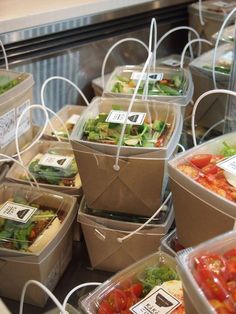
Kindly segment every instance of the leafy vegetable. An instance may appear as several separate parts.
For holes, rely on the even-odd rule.
[[[225,157],[230,157],[236,155],[236,147],[230,146],[225,142],[223,142],[224,147],[221,152]]]
[[[5,76],[0,76],[0,95],[4,93],[18,84],[22,81],[22,77],[19,76],[18,78],[14,79],[10,79],[9,77]]]

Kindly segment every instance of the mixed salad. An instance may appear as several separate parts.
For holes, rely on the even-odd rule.
[[[230,200],[231,201],[236,202],[236,190],[235,177],[231,175],[218,166],[217,163],[228,157],[236,155],[236,147],[231,146],[224,142],[224,148],[217,154],[196,154],[191,157],[178,165],[177,167],[180,171],[184,173],[206,188]]]
[[[146,120],[142,125],[127,125],[126,127],[122,145],[126,146],[141,147],[160,147],[164,146],[169,135],[172,126],[165,121],[161,120],[155,120],[151,122]],[[83,135],[83,139],[86,140],[100,143],[116,145],[118,144],[123,124],[106,122],[108,115],[107,113],[101,113],[94,119],[88,119],[84,126]]]
[[[45,154],[39,153],[33,158],[29,164],[28,168],[29,170],[39,183],[42,183],[55,185],[68,187],[81,186],[80,176],[79,175],[77,165],[73,154],[64,154],[64,156],[71,157],[71,161],[67,168],[63,168],[59,167],[40,164],[40,162]],[[52,155],[57,155],[58,151],[54,150],[50,150],[46,153]],[[24,175],[20,177],[24,180],[28,180],[27,176]]]
[[[200,287],[209,301],[213,307],[216,313],[221,314],[231,314],[236,313],[236,247],[229,250],[222,254],[215,252],[209,252],[203,253],[193,258],[193,274]]]
[[[184,81],[182,77],[181,79],[181,76],[177,74],[172,76],[174,77],[170,78],[164,78],[158,81],[149,81],[148,86],[148,95],[153,96],[181,96],[183,95],[183,91]],[[112,87],[111,92],[115,93],[132,94],[133,94],[137,83],[137,81],[131,78],[123,75],[117,75],[114,80],[116,82],[114,82]],[[144,93],[145,81],[142,81],[142,82],[138,90],[138,94],[142,94]]]
[[[221,56],[217,61],[215,67],[215,71],[221,73],[226,74],[230,74],[232,64],[233,60],[233,53],[234,52],[230,51]],[[212,70],[212,66],[210,65],[203,65],[203,68],[210,70]]]
[[[25,205],[37,208],[35,212],[28,221],[24,223],[0,217],[0,247],[13,250],[22,251],[31,251],[31,247],[40,235],[51,226],[51,224],[55,225],[56,224],[60,225],[63,219],[63,213],[59,211],[60,212],[55,213],[55,211],[49,208],[40,206],[36,203],[32,203],[28,202],[25,198],[18,195],[14,195],[13,198],[7,200],[18,204]],[[38,249],[40,247],[38,244]],[[48,240],[47,238],[46,244]],[[33,252],[33,246],[32,249]]]
[[[7,76],[0,76],[0,95],[4,93],[18,84],[22,81],[22,77],[20,76],[14,79],[11,79]]]

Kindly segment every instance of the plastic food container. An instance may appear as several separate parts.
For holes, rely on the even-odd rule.
[[[236,233],[234,231],[221,235],[194,248],[181,252],[177,259],[179,273],[183,282],[184,287],[187,292],[185,297],[190,309],[185,313],[192,313],[191,310],[195,308],[196,313],[212,313],[235,313],[236,302],[233,293],[233,288],[232,284],[235,279],[235,273],[232,268],[235,263]],[[207,284],[207,278],[211,284]],[[214,291],[211,289],[215,287]]]
[[[80,117],[81,113],[85,110],[86,106],[72,105],[66,105],[57,112],[57,115],[61,118],[65,125],[69,134],[69,136],[72,132],[75,125]],[[56,134],[61,140],[68,141],[68,138],[67,133],[56,116],[53,116],[50,120],[51,123],[55,130],[57,131]],[[57,140],[57,138],[51,129],[50,125],[48,125],[44,133],[43,137],[48,140]]]
[[[82,195],[80,175],[79,174],[73,151],[69,143],[50,141],[40,141],[29,150],[21,155],[23,163],[27,167],[29,171],[36,179],[40,186],[68,193],[79,197]],[[29,179],[23,168],[19,165],[14,163],[6,175],[7,180],[20,183],[29,184]]]
[[[113,299],[114,295],[119,293],[122,297],[121,307],[126,309],[127,310],[133,306],[133,310],[136,312],[141,305],[141,307],[146,306],[142,303],[143,305],[136,303],[140,301],[149,302],[153,297],[155,300],[153,306],[156,310],[160,309],[158,295],[161,297],[163,290],[157,287],[153,293],[153,287],[164,285],[168,286],[167,282],[174,284],[178,283],[178,289],[175,289],[175,296],[177,303],[171,302],[166,305],[173,305],[172,309],[177,308],[177,309],[184,306],[180,304],[182,295],[182,289],[181,284],[175,271],[175,263],[174,259],[164,253],[156,252],[133,264],[119,272],[97,288],[87,296],[80,300],[80,305],[85,312],[89,314],[95,314],[102,310],[107,301],[107,297]],[[116,303],[118,307],[116,310],[117,313],[121,313],[121,309],[119,305]],[[156,275],[151,278],[154,280],[150,280],[150,275],[154,273],[155,271]],[[151,295],[151,299],[143,299],[147,296]],[[127,302],[127,296],[129,296],[129,302]],[[161,271],[163,276],[159,276]],[[172,313],[176,313],[173,309]]]
[[[232,25],[227,27],[223,30],[220,40],[223,43],[232,43],[234,41],[235,35],[235,25]],[[212,36],[212,38],[216,43],[216,41],[218,37],[218,32],[216,33]]]
[[[213,34],[215,34],[221,27],[223,22],[227,16],[235,7],[235,1],[233,0],[215,1],[217,0],[207,0],[202,3],[202,14],[204,25],[201,24],[199,14],[199,2],[194,3],[188,6],[189,18],[189,25],[196,30],[199,34],[201,38],[204,38],[210,41]],[[206,51],[210,49],[210,46],[206,44],[202,44],[203,51]],[[234,16],[229,20],[229,25],[234,23]]]
[[[193,86],[192,81],[191,74],[188,70],[184,69],[177,69],[166,67],[158,67],[152,70],[149,76],[148,99],[154,99],[160,101],[172,102],[180,104],[186,106],[192,98],[193,90]],[[104,94],[114,97],[131,97],[134,92],[137,83],[141,75],[142,70],[142,66],[122,66],[116,68],[111,75],[104,90]],[[142,97],[145,82],[145,78],[141,84],[138,92],[137,97]]]
[[[236,215],[236,205],[234,197],[234,193],[235,189],[233,180],[231,176],[218,166],[218,162],[232,153],[234,154],[234,148],[230,148],[236,146],[235,133],[229,133],[198,146],[178,155],[169,162],[168,170],[170,178],[170,185],[173,195],[173,202],[177,232],[180,244],[186,247],[191,247],[234,228]],[[200,163],[196,163],[195,159],[200,159]]]
[[[171,256],[175,257],[177,256],[177,252],[184,249],[184,247],[180,244],[179,243],[176,231],[176,229],[173,229],[173,230],[164,236],[161,240],[160,250],[170,255]]]
[[[10,156],[16,154],[15,136],[16,126],[17,120],[24,109],[32,104],[33,94],[33,87],[34,81],[32,75],[27,73],[22,73],[4,70],[0,70],[0,130],[1,128],[0,137],[0,153],[6,154]],[[32,124],[32,120],[30,111],[28,111],[28,114],[26,114],[19,129],[19,147],[21,148],[28,143],[32,141],[33,135]]]
[[[57,192],[44,189],[39,189],[17,184],[5,183],[0,186],[0,218],[1,222],[0,233],[0,252],[1,258],[0,277],[1,283],[0,292],[2,296],[19,301],[22,288],[26,281],[33,279],[40,281],[51,290],[53,290],[69,262],[71,258],[72,248],[72,232],[70,228],[76,214],[76,198]],[[36,287],[27,292],[25,302],[41,306],[46,303],[47,297],[45,293],[40,289]]]
[[[84,199],[81,202],[78,217],[78,222],[80,222],[91,262],[91,266],[95,269],[110,271],[114,272],[122,269],[130,265],[143,257],[155,252],[159,247],[162,236],[166,234],[170,228],[174,220],[173,209],[170,201],[163,209],[159,216],[138,232],[134,234],[129,238],[121,242],[118,239],[128,235],[140,227],[149,217],[143,217],[128,215],[121,217],[121,215],[107,215],[103,216],[93,215],[94,211],[87,208]]]
[[[154,213],[161,203],[166,184],[167,177],[165,172],[166,160],[174,153],[181,134],[182,126],[182,119],[179,107],[166,103],[151,101],[135,101],[131,116],[136,116],[136,113],[146,114],[147,119],[165,121],[167,126],[167,133],[158,133],[163,135],[163,141],[160,147],[122,146],[118,162],[120,169],[119,171],[114,170],[114,167],[118,146],[113,144],[102,143],[91,141],[83,137],[84,127],[92,118],[92,129],[94,126],[94,120],[100,113],[110,113],[114,105],[119,107],[125,113],[129,105],[130,99],[112,98],[95,98],[87,109],[83,113],[71,136],[71,142],[79,169],[86,201],[89,208],[148,216]],[[106,133],[108,123],[100,122],[99,127],[102,134]],[[119,137],[119,129],[123,124],[112,124],[112,132],[116,131]],[[145,128],[142,132],[146,133],[146,127],[143,123],[139,128]],[[115,115],[117,110],[112,110]],[[104,115],[100,118],[103,119]]]

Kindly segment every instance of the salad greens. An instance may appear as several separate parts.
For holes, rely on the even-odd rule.
[[[236,147],[231,146],[229,145],[225,142],[223,142],[224,147],[223,148],[221,151],[221,155],[222,154],[226,157],[230,157],[236,155]]]
[[[163,79],[159,81],[153,82],[149,81],[148,86],[148,95],[153,96],[179,96],[183,95],[184,81],[181,77],[180,75],[176,75],[169,79]],[[130,78],[128,78],[124,76],[118,75],[116,77],[114,85],[112,87],[111,91],[114,93],[118,93],[133,94],[134,91],[136,86],[136,81]],[[144,89],[145,81],[143,81],[140,86],[138,90],[138,94],[142,94],[144,93]]]
[[[155,120],[151,123],[146,122],[142,125],[126,125],[126,127],[122,145],[128,146],[139,147],[159,147],[163,146],[169,132],[170,126],[165,121],[161,120]],[[106,118],[108,117],[108,113],[101,113],[94,119],[88,119],[85,124],[83,132],[85,140],[108,144],[118,145],[119,140],[123,125],[118,123],[113,123],[105,122]]]
[[[19,76],[18,78],[14,79],[10,79],[9,77],[5,76],[0,76],[0,95],[4,93],[21,82],[22,80],[23,79]]]
[[[231,68],[231,66],[228,66],[218,65],[216,66],[215,67],[215,71],[218,72],[225,74],[230,74]],[[203,68],[210,70],[212,70],[212,67],[207,65],[204,65]]]

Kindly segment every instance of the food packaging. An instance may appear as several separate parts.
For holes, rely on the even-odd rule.
[[[134,214],[146,216],[151,216],[161,204],[167,180],[166,169],[167,159],[174,153],[181,134],[182,126],[182,121],[179,107],[166,103],[147,101],[147,102],[139,100],[135,101],[132,111],[140,113],[146,113],[148,118],[166,121],[169,126],[168,130],[163,139],[163,146],[159,147],[141,147],[121,146],[118,162],[120,168],[118,172],[114,168],[118,146],[105,143],[94,142],[83,138],[83,134],[84,126],[89,119],[93,119],[97,117],[99,113],[110,113],[114,105],[118,105],[122,112],[128,108],[130,100],[118,98],[95,98],[82,115],[71,136],[71,142],[79,169],[86,202],[89,208]]]
[[[160,251],[164,252],[170,255],[171,256],[175,257],[177,256],[177,252],[184,249],[184,247],[180,244],[179,243],[177,236],[176,229],[173,229],[173,230],[165,235],[161,240]]]
[[[195,101],[205,92],[214,89],[213,79],[212,74],[212,64],[214,49],[206,52],[199,57],[190,62],[189,67],[192,74],[193,81],[194,85],[193,101]],[[225,118],[226,100],[226,96],[222,94],[215,94],[213,95],[209,95],[204,99],[201,102],[197,109],[196,114],[195,120],[198,126],[206,127],[207,128],[221,120]],[[228,89],[229,80],[230,76],[230,72],[231,64],[233,60],[233,44],[225,44],[218,47],[216,55],[216,70],[221,69],[226,73],[215,71],[216,78],[217,88],[224,89]],[[221,125],[219,130],[223,130]]]
[[[236,133],[230,133],[219,137],[179,154],[169,162],[168,170],[170,178],[170,188],[173,194],[173,202],[177,234],[180,244],[187,248],[193,246],[225,232],[231,230],[235,227],[236,209],[235,201],[229,199],[229,197],[232,199],[234,188],[226,179],[225,173],[218,172],[219,167],[214,165],[218,158],[222,158],[223,151],[225,148],[224,142],[231,146],[236,146]],[[201,168],[194,166],[192,160],[196,154],[214,154],[215,162],[211,161],[212,165],[207,168]],[[223,182],[217,180],[222,178]]]
[[[186,314],[195,313],[202,313],[206,314],[221,313],[235,313],[235,300],[231,286],[232,281],[235,274],[232,267],[235,262],[236,235],[235,231],[231,231],[210,240],[190,249],[181,252],[177,259],[178,271],[181,277],[185,291],[185,296]],[[213,279],[217,290],[216,294],[212,291],[213,283]],[[203,266],[206,269],[204,270],[205,277],[201,275],[201,270]],[[207,285],[206,281],[208,277],[211,284]],[[216,268],[210,266],[215,262]],[[222,268],[218,271],[217,264]],[[206,290],[207,286],[210,290]]]
[[[224,29],[221,36],[220,41],[222,43],[231,43],[233,42],[235,37],[235,33],[236,29],[235,30],[235,25],[231,25],[229,26],[224,28]],[[220,32],[215,32],[217,33],[213,34],[212,39],[213,39],[215,43],[218,37],[218,33]]]
[[[140,307],[143,308],[147,302],[152,304],[153,312],[155,308],[157,314],[163,304],[158,303],[159,297],[164,296],[163,294],[162,286],[170,284],[178,284],[178,289],[175,289],[175,295],[170,292],[171,298],[169,301],[173,301],[172,296],[177,301],[165,305],[165,310],[167,306],[170,313],[177,313],[174,308],[183,310],[182,297],[182,287],[175,270],[176,264],[174,259],[166,254],[161,252],[155,252],[154,254],[149,255],[126,268],[117,273],[104,283],[99,286],[92,292],[79,300],[79,305],[86,314],[95,314],[100,312],[106,302],[107,298],[113,299],[113,293],[120,293],[123,297],[122,307],[126,308],[126,311],[132,307],[132,312],[135,313],[142,312],[142,310],[139,311]],[[150,279],[150,275],[154,273],[156,271],[156,275],[152,277],[152,282]],[[120,313],[120,307],[118,306],[116,313]],[[164,276],[159,277],[160,270]],[[167,301],[165,297],[161,299]],[[154,299],[154,303],[152,303],[151,299]],[[156,286],[155,293],[153,288]],[[129,303],[126,297],[129,297]]]
[[[21,156],[23,164],[27,167],[29,171],[35,178],[39,185],[45,188],[48,188],[66,193],[76,196],[79,198],[82,196],[82,190],[80,177],[73,152],[73,151],[69,143],[50,141],[39,141],[29,150],[24,152]],[[23,168],[18,164],[14,163],[6,175],[6,179],[12,182],[27,184],[30,184],[27,174]],[[56,157],[57,160],[52,159],[49,157]]]
[[[5,154],[11,156],[16,153],[15,135],[17,120],[22,112],[33,103],[33,87],[34,81],[32,75],[28,73],[22,73],[10,71],[2,70],[1,68],[0,73],[0,130],[1,128],[0,137],[0,153]],[[19,140],[19,147],[21,148],[33,140],[33,136],[31,111],[28,111],[24,118],[19,128],[18,138]]]
[[[148,217],[142,217],[131,215],[105,214],[106,212],[102,215],[101,210],[97,211],[88,209],[84,199],[81,202],[78,217],[78,222],[80,222],[86,244],[90,259],[91,265],[94,269],[98,269],[112,272],[120,270],[128,266],[142,258],[152,253],[156,252],[160,244],[160,240],[169,230],[174,220],[173,211],[170,200],[163,208],[162,212],[147,225],[142,229],[125,240],[120,243],[118,239],[128,235],[147,221]]]
[[[160,66],[150,70],[149,77],[149,85],[148,98],[160,101],[171,102],[180,104],[185,107],[191,100],[193,92],[193,85],[190,71],[189,70],[177,68],[177,69],[166,67],[162,67]],[[104,89],[104,95],[114,97],[127,97],[131,98],[141,74],[143,68],[140,66],[123,66],[115,68]],[[137,97],[141,98],[144,92],[145,76],[148,74],[144,74],[143,79],[138,92]]]
[[[235,1],[233,0],[215,1],[217,0],[207,0],[201,3],[202,9],[202,14],[204,25],[201,25],[199,14],[199,2],[192,3],[188,6],[189,20],[189,26],[195,29],[199,33],[200,37],[211,41],[212,35],[216,33],[221,27],[223,22],[227,16],[235,7]],[[209,45],[202,43],[202,52],[206,51],[210,49]],[[234,23],[234,17],[233,15],[229,21],[229,25],[230,24]]]
[[[72,231],[71,226],[76,214],[76,200],[74,197],[57,192],[45,189],[10,183],[5,183],[0,186],[1,211],[0,254],[0,282],[1,280],[0,292],[1,296],[19,301],[24,284],[29,280],[37,280],[47,286],[52,292],[67,266],[72,256]],[[32,289],[28,289],[25,298],[25,302],[43,307],[48,297],[41,289],[35,287]]]
[[[57,114],[61,119],[64,123],[67,128],[69,135],[72,133],[73,129],[79,118],[81,114],[85,109],[86,108],[85,106],[73,105],[66,105],[60,109],[57,113]],[[50,122],[55,130],[57,131],[57,135],[60,139],[64,141],[68,141],[68,139],[66,131],[65,131],[63,126],[60,121],[56,116],[53,116],[50,120]],[[57,140],[57,137],[53,134],[53,130],[51,128],[49,124],[48,124],[43,136],[45,140]]]

